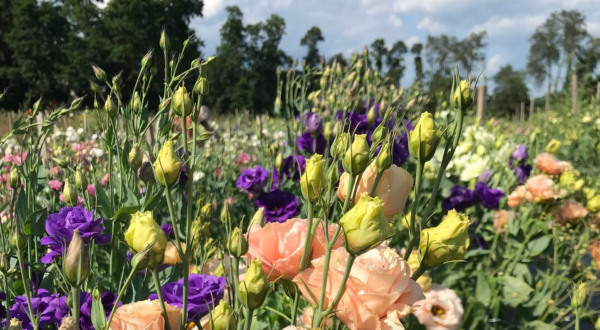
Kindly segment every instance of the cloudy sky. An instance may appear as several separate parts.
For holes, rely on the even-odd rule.
[[[286,33],[280,47],[295,58],[302,58],[306,52],[305,47],[300,46],[300,39],[311,26],[321,27],[325,41],[319,45],[321,53],[327,57],[339,52],[348,55],[363,48],[377,38],[383,38],[389,46],[399,39],[410,45],[425,41],[428,34],[447,34],[462,38],[474,31],[484,30],[488,33],[484,76],[491,78],[503,64],[511,64],[518,69],[524,68],[529,48],[529,38],[537,26],[541,24],[551,12],[566,9],[578,9],[586,15],[588,31],[596,37],[600,37],[600,0],[205,0],[204,18],[195,19],[191,24],[205,43],[205,52],[210,55],[215,53],[220,40],[219,29],[226,19],[225,6],[238,5],[244,14],[244,23],[256,23],[276,13],[286,20]],[[406,85],[414,80],[413,58],[407,57],[407,71],[402,83]],[[541,90],[535,89],[534,94],[543,94]]]

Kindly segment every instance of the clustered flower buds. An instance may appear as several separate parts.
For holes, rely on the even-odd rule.
[[[442,132],[438,130],[432,116],[429,112],[423,112],[417,124],[411,132],[410,137],[410,147],[413,155],[422,163],[429,161],[434,155],[442,134]]]

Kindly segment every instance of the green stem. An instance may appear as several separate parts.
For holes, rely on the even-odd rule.
[[[369,195],[372,197],[374,196],[379,182],[382,176],[384,171],[380,170],[379,170],[376,176],[374,183],[372,187]]]
[[[179,227],[176,225],[175,220],[175,214],[173,206],[171,193],[170,188],[169,186],[165,186],[165,190],[169,212],[171,219],[171,223],[173,224],[174,234],[177,246],[179,250],[178,252],[181,253],[181,247],[182,247],[179,236]]]
[[[165,323],[166,330],[171,330],[167,312],[166,309],[165,304],[162,293],[159,276],[158,274],[158,270],[154,269],[153,271],[152,269],[152,275],[154,282],[157,294],[161,307]]]
[[[291,321],[292,325],[296,326],[297,322],[297,313],[300,295],[299,289],[297,287],[295,292],[294,299],[291,312],[291,318],[290,323]]]
[[[118,294],[117,298],[109,315],[107,326],[106,330],[110,329],[110,325],[114,316],[115,313],[122,298],[134,277],[136,273],[136,269],[134,267],[130,273],[127,279],[126,280],[125,285],[122,286]]]
[[[32,307],[31,300],[31,294],[29,288],[29,278],[26,274],[24,267],[24,263],[21,249],[19,246],[17,249],[17,254],[19,265],[20,270],[23,281],[23,285],[27,301],[29,313],[30,320],[32,321],[33,329],[36,330],[38,329],[37,318],[35,318]]]
[[[350,175],[350,177],[347,188],[347,192],[346,196],[342,210],[342,215],[344,214],[347,209],[349,202],[349,201],[351,198],[352,191],[356,178],[354,175]]]
[[[80,309],[80,294],[81,290],[79,286],[72,286],[72,296],[73,302],[72,313],[75,324],[76,329],[79,329]]]
[[[7,274],[4,274],[3,276],[6,295],[5,305],[6,311],[7,329],[10,322],[10,293],[8,283],[8,279]]]
[[[307,232],[306,236],[302,255],[300,264],[299,273],[303,271],[307,267],[308,259],[312,249],[312,245],[314,237],[312,232],[312,228],[314,208],[313,203],[309,201],[307,205],[308,220],[307,223]]]
[[[421,263],[418,268],[413,274],[411,278],[416,281],[418,279],[424,274],[427,269],[423,263]]]
[[[319,316],[315,315],[315,319],[319,318],[321,319],[332,311],[334,307],[339,301],[341,297],[343,292],[345,291],[345,287],[348,279],[355,260],[356,256],[352,254],[349,254],[345,268],[344,274],[338,291],[327,310],[320,314],[318,314]],[[315,324],[314,319],[312,324]]]
[[[234,288],[234,292],[233,297],[234,295],[233,304],[233,309],[236,310],[239,305],[239,303],[238,299],[240,298],[239,291],[239,258],[238,258],[234,256],[233,259],[232,269],[233,273],[233,277],[232,281]]]
[[[253,311],[251,308],[247,307],[245,309],[245,315],[244,330],[250,330],[251,328]]]
[[[418,203],[420,195],[420,190],[423,172],[424,168],[423,164],[419,161],[417,165],[417,170],[415,184],[415,197],[412,204],[411,216],[409,226],[410,240],[405,252],[404,259],[407,260],[415,246],[419,237],[416,232],[416,216]],[[425,221],[425,218],[420,220]]]

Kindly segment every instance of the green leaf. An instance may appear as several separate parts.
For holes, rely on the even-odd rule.
[[[529,256],[537,256],[539,255],[547,249],[551,241],[551,237],[549,236],[543,236],[541,237],[533,240],[528,243],[527,244],[527,248]]]
[[[479,273],[477,277],[477,285],[475,295],[476,299],[486,306],[489,306],[491,299],[491,289],[486,277],[484,273]]]
[[[465,260],[470,258],[484,255],[488,255],[490,252],[490,250],[480,249],[471,249],[466,252],[464,258]]]
[[[159,189],[155,194],[146,200],[143,204],[142,208],[142,212],[149,211],[153,211],[156,206],[162,201],[164,193],[162,189]]]
[[[504,286],[503,287],[503,299],[506,304],[514,308],[528,301],[530,295],[533,290],[524,280],[518,277],[508,276],[504,276],[503,279]]]
[[[114,218],[115,219],[119,221],[124,221],[128,220],[130,216],[140,210],[140,206],[136,205],[137,206],[125,206],[121,208],[115,213]]]
[[[101,297],[95,297],[92,293],[92,305],[91,318],[93,326],[97,330],[104,330],[106,327],[106,316],[103,304],[102,305]]]
[[[33,212],[33,213],[29,215],[25,223],[24,232],[28,235],[32,234],[35,236],[42,236],[45,232],[45,221],[48,215],[47,208],[43,208]]]
[[[537,320],[526,324],[528,325],[528,329],[541,330],[553,330],[557,329],[557,327],[551,324],[546,323],[542,321]]]
[[[16,216],[19,221],[23,222],[27,219],[28,215],[27,209],[27,198],[25,194],[24,189],[21,189],[18,194],[16,202],[15,210]]]
[[[54,274],[52,273],[48,273],[43,279],[40,285],[40,287],[49,291],[50,292],[55,292],[54,285]]]
[[[98,183],[96,183],[95,186],[95,190],[99,206],[101,207],[101,211],[103,212],[104,219],[108,220],[113,218],[114,214],[112,203],[110,202],[109,198],[106,194],[103,187]]]
[[[512,216],[509,217],[508,228],[508,232],[513,236],[517,236],[517,235],[519,231],[519,226],[517,222],[516,217]]]

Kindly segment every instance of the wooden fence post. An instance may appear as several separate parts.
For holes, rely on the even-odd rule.
[[[545,115],[547,121],[549,119],[550,105],[550,104],[551,84],[549,83],[548,85],[545,103]]]
[[[529,114],[529,119],[530,121],[533,120],[534,113],[535,99],[533,98],[530,99]]]
[[[46,141],[42,141],[42,145],[41,154],[40,156],[44,165],[47,165],[48,155],[46,143]],[[38,123],[43,123],[45,120],[45,112],[43,111],[39,111],[37,115],[36,120]],[[37,132],[40,137],[42,134],[42,125],[38,125],[37,128]]]
[[[481,123],[484,119],[485,121],[486,104],[487,90],[487,86],[483,85],[482,85],[478,87],[477,106],[477,118],[479,123]]]
[[[520,121],[523,122],[525,121],[525,102],[521,102],[520,111]]]
[[[578,80],[577,76],[574,72],[572,75],[571,81],[572,101],[572,110],[573,114],[577,114],[578,112],[577,104],[578,98]]]

